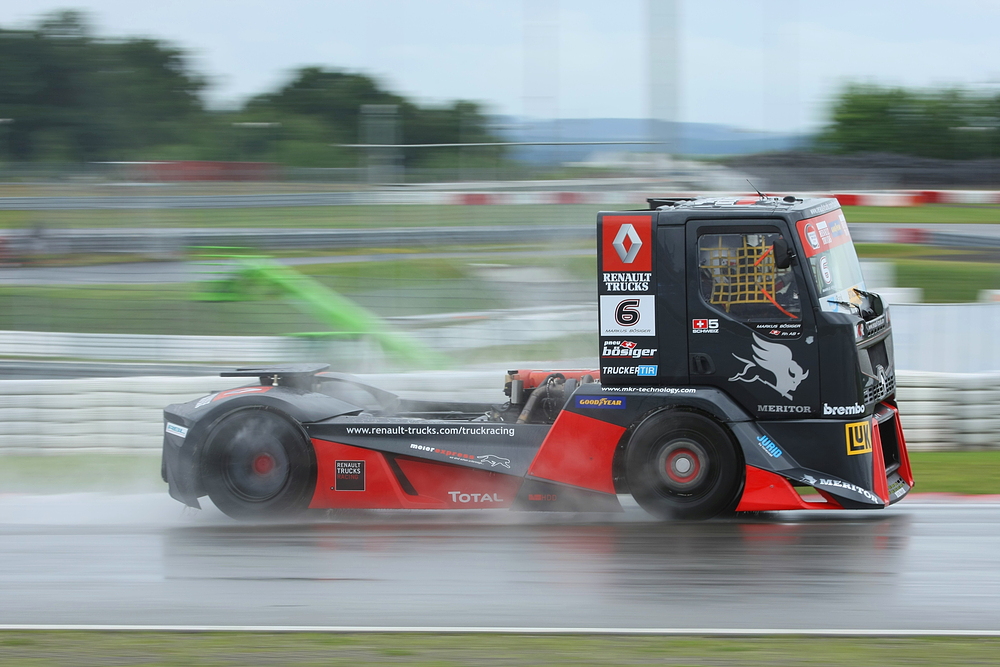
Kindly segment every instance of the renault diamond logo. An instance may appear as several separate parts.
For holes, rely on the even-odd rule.
[[[642,245],[642,241],[632,224],[623,224],[614,239],[612,244],[622,262],[626,264],[631,264],[635,259]],[[626,250],[625,243],[626,238],[630,242],[630,246]]]

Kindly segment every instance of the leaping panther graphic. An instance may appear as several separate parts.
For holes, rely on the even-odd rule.
[[[733,356],[747,365],[742,371],[729,379],[729,381],[740,381],[750,383],[758,381],[774,389],[783,397],[789,400],[793,400],[792,393],[809,375],[809,371],[803,371],[802,367],[793,359],[791,350],[783,344],[767,341],[753,333],[754,342],[752,350],[754,354],[752,361],[739,357],[734,352]],[[773,383],[761,377],[759,373],[755,370],[752,377],[748,377],[752,369],[762,369],[774,375],[775,379]]]

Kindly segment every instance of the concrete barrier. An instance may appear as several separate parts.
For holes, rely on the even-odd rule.
[[[190,400],[210,392],[247,384],[247,378],[201,377],[145,377],[60,380],[0,380],[0,453],[52,453],[70,451],[134,451],[155,454],[162,444],[162,408],[168,404]],[[936,450],[1000,449],[1000,373],[964,374],[897,371],[898,398],[907,441],[912,451]],[[358,376],[404,397],[503,403],[503,370],[484,371],[445,371]]]

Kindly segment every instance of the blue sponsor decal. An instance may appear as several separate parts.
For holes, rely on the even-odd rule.
[[[782,451],[767,435],[762,435],[757,438],[758,444],[771,456],[775,458],[782,456]]]
[[[637,376],[655,376],[657,373],[657,365],[641,365],[637,367]]]
[[[166,421],[165,428],[165,432],[169,434],[175,435],[181,438],[185,438],[188,432],[188,428],[175,424]]]
[[[580,408],[620,409],[625,409],[625,397],[585,396],[577,396],[575,400],[575,407]]]

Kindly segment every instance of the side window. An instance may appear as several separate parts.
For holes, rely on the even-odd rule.
[[[741,321],[777,321],[799,319],[801,312],[798,288],[792,268],[778,269],[774,262],[774,242],[782,236],[777,233],[743,233],[739,234],[704,234],[699,239],[699,266],[701,295],[707,304]]]

